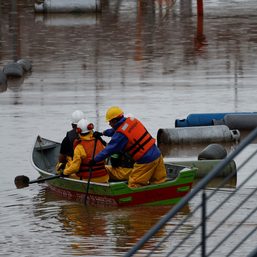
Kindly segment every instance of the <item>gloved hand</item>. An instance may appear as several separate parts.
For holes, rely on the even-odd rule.
[[[89,166],[91,167],[95,165],[96,163],[94,159],[91,159],[89,162]]]
[[[95,138],[99,138],[104,135],[103,134],[103,133],[96,131],[93,133],[93,135]]]
[[[61,169],[57,169],[59,170],[56,170],[56,174],[63,176],[63,171],[65,170]]]
[[[62,170],[62,173],[59,174],[61,178],[62,177],[68,177],[68,175],[65,175]]]
[[[58,162],[56,165],[56,170],[59,175],[58,171],[59,173],[59,171],[64,169],[66,164],[62,162]]]
[[[63,173],[63,170],[58,169],[57,171],[56,169],[56,174],[59,175]]]

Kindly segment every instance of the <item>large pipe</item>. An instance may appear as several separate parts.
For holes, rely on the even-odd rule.
[[[205,126],[193,127],[177,128],[163,129],[159,129],[157,133],[157,141],[158,145],[163,143],[164,144],[180,144],[203,143],[209,143],[228,142],[239,141],[240,137],[240,132],[237,130],[229,130],[228,126],[222,125],[215,126]]]
[[[208,126],[213,125],[213,120],[221,120],[223,119],[225,115],[230,114],[253,114],[253,113],[257,114],[256,112],[243,112],[237,113],[228,112],[224,113],[200,113],[190,114],[184,119],[176,119],[175,122],[175,127],[183,127],[202,126]]]
[[[196,178],[202,178],[206,175],[218,164],[223,160],[197,160],[193,161],[189,160],[191,161],[173,161],[168,163],[182,165],[190,167],[197,167]],[[235,173],[236,176],[237,167],[236,169],[236,164],[234,160],[232,160],[227,166],[222,169],[220,173],[215,176],[218,177],[226,177],[231,174],[234,173]]]
[[[224,159],[227,155],[227,153],[226,149],[222,145],[214,143],[209,145],[201,151],[198,155],[198,160],[207,160]]]
[[[93,12],[97,12],[101,11],[101,1],[99,0],[49,0],[44,0],[43,2],[35,3],[35,12],[39,12],[40,13],[44,12],[59,13],[72,13]]]
[[[24,74],[24,70],[21,64],[14,62],[15,63],[10,63],[5,65],[3,69],[3,71],[6,75],[8,77],[22,77]]]
[[[214,125],[219,124],[224,124],[230,128],[230,129],[247,130],[252,130],[256,128],[257,126],[257,113],[253,113],[249,114],[226,114],[222,120],[216,120],[214,121]]]
[[[24,71],[24,72],[28,72],[32,70],[32,64],[29,60],[25,59],[19,59],[17,62],[17,64],[21,65]]]

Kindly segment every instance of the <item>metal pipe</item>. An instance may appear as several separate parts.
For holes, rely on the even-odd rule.
[[[202,238],[201,242],[202,242],[201,246],[202,250],[202,257],[205,257],[206,255],[206,194],[204,190],[203,189],[202,196]]]
[[[45,0],[41,3],[35,3],[35,12],[44,13],[44,12],[53,13],[70,13],[79,12],[77,13],[86,12],[97,12],[101,11],[101,1],[99,0],[72,0],[74,1],[66,0]]]

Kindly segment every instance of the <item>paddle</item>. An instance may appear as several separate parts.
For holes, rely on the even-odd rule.
[[[85,202],[84,200],[85,206],[87,203],[87,199],[90,185],[90,181],[92,176],[93,169],[92,171],[92,166],[90,166],[89,169],[89,176],[87,186],[85,198]],[[92,160],[94,159],[95,155],[97,142],[98,138],[96,136],[95,139],[94,147],[93,151]]]
[[[17,188],[22,188],[27,187],[30,185],[28,184],[39,183],[45,182],[45,181],[54,179],[59,178],[63,175],[59,174],[59,175],[55,175],[44,178],[39,179],[35,180],[31,180],[31,182],[28,177],[23,175],[15,177],[15,178],[14,182]]]

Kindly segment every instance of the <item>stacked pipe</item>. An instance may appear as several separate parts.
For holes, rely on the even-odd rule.
[[[35,12],[42,13],[74,13],[93,12],[97,12],[101,11],[101,1],[99,0],[71,0],[73,1],[67,0],[42,0],[44,1],[39,1],[35,3]]]

